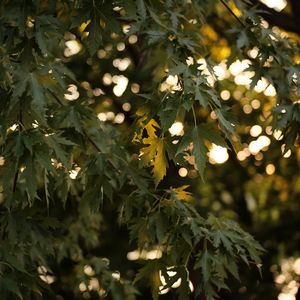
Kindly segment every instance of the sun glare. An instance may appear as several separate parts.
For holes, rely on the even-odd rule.
[[[169,129],[170,134],[173,136],[180,136],[184,134],[183,127],[183,126],[182,122],[176,122],[174,123],[173,123],[171,127]]]
[[[228,159],[229,157],[227,149],[223,147],[213,144],[211,149],[209,153],[209,161],[213,164],[221,164],[225,163]]]
[[[279,11],[283,10],[286,6],[287,5],[287,1],[285,0],[260,0],[260,2],[264,3],[266,5],[271,8],[276,9],[274,10]]]

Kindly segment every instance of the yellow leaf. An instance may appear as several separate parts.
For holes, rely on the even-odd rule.
[[[143,116],[149,113],[150,110],[148,106],[143,106],[137,109],[139,110],[136,111],[136,115],[141,117],[142,116]]]
[[[142,134],[140,133],[135,132],[133,137],[132,142],[138,143],[138,141],[139,143],[142,137]]]
[[[147,118],[146,116],[142,116],[142,117],[138,119],[137,124],[139,128],[134,134],[134,136],[132,140],[132,142],[140,143],[143,141],[144,145],[145,144],[144,140],[142,139],[144,128],[147,132],[148,137],[157,137],[156,134],[156,128],[159,128],[159,126],[155,120],[153,119],[151,119],[145,126],[145,120],[146,122]]]
[[[80,25],[79,30],[81,33],[84,32],[84,31],[91,21],[90,19]]]
[[[150,145],[141,149],[141,162],[142,166],[151,165],[153,165],[156,154],[157,148],[157,143],[158,139],[157,138],[151,139],[149,138],[145,139],[147,138],[143,139],[144,143]]]
[[[146,127],[144,127],[147,132],[148,136],[150,139],[157,138],[156,132],[158,127],[159,129],[160,127],[157,122],[153,119],[152,119],[144,126]],[[145,145],[146,144],[144,141],[145,140],[146,140],[145,138],[143,141]]]
[[[173,193],[174,191],[176,196],[179,200],[187,201],[188,202],[193,200],[192,194],[189,192],[185,191],[189,186],[190,185],[186,185],[176,188],[172,189]]]
[[[146,130],[148,137],[142,140],[143,144],[149,146],[141,148],[141,165],[144,166],[149,166],[147,165],[153,166],[153,172],[154,180],[157,187],[159,182],[163,179],[166,174],[167,165],[167,161],[166,157],[165,152],[164,140],[159,138],[156,133],[158,128],[160,128],[157,122],[153,118],[145,125],[144,129]]]
[[[167,164],[168,164],[165,153],[164,141],[163,139],[155,138],[148,138],[143,140],[150,146],[141,149],[142,154],[141,159],[142,166],[151,165],[153,166],[153,171],[154,179],[156,186],[157,186],[159,182],[163,179],[166,174]]]
[[[156,155],[154,159],[154,166],[153,170],[154,178],[156,186],[157,186],[159,182],[163,179],[166,174],[167,164],[167,160],[165,155],[164,142],[163,140],[159,140],[157,143],[157,150]]]

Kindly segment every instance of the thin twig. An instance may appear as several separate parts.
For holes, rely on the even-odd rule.
[[[194,107],[195,106],[192,106],[192,110],[194,122],[195,128],[197,128],[197,121],[195,112]]]
[[[16,191],[17,184],[19,173],[19,169],[17,169],[17,170],[14,177],[13,186],[13,193],[17,192]]]
[[[224,0],[220,0],[221,2],[226,8],[230,13],[243,27],[247,28],[247,27],[240,19],[232,10],[227,4]]]
[[[102,152],[98,146],[90,137],[84,130],[83,128],[82,130],[83,134],[91,144],[98,152]]]

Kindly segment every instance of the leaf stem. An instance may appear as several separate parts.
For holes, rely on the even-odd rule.
[[[19,173],[19,169],[17,169],[17,170],[14,177],[13,186],[13,193],[17,192],[16,191],[16,189]]]
[[[23,115],[21,102],[20,100],[19,111],[19,118],[18,123],[19,127],[19,131],[18,133],[20,138],[20,133],[21,133],[24,127],[23,122]],[[17,192],[16,191],[17,183],[19,175],[19,158],[18,158],[16,163],[16,167],[17,169],[14,176],[13,187],[13,193]]]
[[[197,123],[196,114],[195,113],[194,106],[192,106],[192,111],[193,115],[194,123],[195,128],[197,128]]]

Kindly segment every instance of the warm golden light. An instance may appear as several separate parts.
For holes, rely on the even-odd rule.
[[[246,69],[248,68],[251,63],[250,60],[246,59],[247,60],[241,60],[243,61],[237,60],[230,65],[229,69],[230,73],[234,76],[238,76],[237,75],[242,73]]]
[[[87,290],[87,287],[85,283],[83,282],[82,281],[79,285],[79,287],[78,287],[81,292],[83,292]]]
[[[140,257],[140,252],[137,250],[129,252],[127,254],[127,259],[131,261],[134,261],[139,259]]]
[[[251,84],[252,79],[250,79],[254,76],[254,72],[251,72],[247,71],[242,73],[241,73],[235,76],[234,81],[237,85],[241,85],[248,86]]]
[[[176,122],[174,123],[173,123],[171,127],[169,129],[170,134],[173,136],[182,136],[184,133],[183,129],[183,125],[182,122]]]
[[[255,99],[251,101],[251,105],[253,109],[258,109],[261,105],[260,101],[257,99]]]
[[[260,135],[262,131],[262,127],[258,125],[253,125],[255,126],[252,126],[250,130],[250,134],[252,137],[256,137]]]
[[[66,100],[73,101],[79,98],[80,95],[77,89],[77,86],[73,84],[70,84],[68,88],[67,87],[67,92],[69,93],[64,94],[64,97]]]
[[[243,110],[245,114],[250,114],[252,111],[252,106],[248,104],[247,104],[243,106]]]
[[[137,250],[131,251],[127,253],[127,259],[131,261],[140,260],[138,259],[145,260],[151,260],[158,259],[162,257],[162,252],[160,248],[156,248],[148,251],[144,250],[141,251]]]
[[[271,175],[275,173],[275,166],[272,164],[268,164],[266,167],[266,173],[269,175]]]
[[[112,83],[112,77],[110,73],[105,73],[102,79],[103,83],[106,85],[111,85]]]
[[[99,95],[104,95],[104,94],[103,90],[99,88],[95,88],[93,91],[93,95],[96,97],[101,96]]]
[[[230,99],[231,94],[230,93],[228,90],[222,90],[220,94],[221,99],[225,101]]]
[[[300,258],[297,258],[294,263],[293,266],[294,272],[298,275],[300,275]]]
[[[286,7],[287,3],[287,1],[285,0],[259,0],[263,3],[269,7],[277,11],[281,11],[282,10]],[[282,300],[281,298],[280,300]]]
[[[80,173],[81,168],[77,166],[78,167],[74,167],[76,168],[70,171],[69,172],[69,177],[74,180],[75,180],[78,175],[79,171]]]
[[[159,294],[165,294],[171,289],[167,288],[164,288],[165,284],[166,286],[166,281],[164,276],[163,276],[161,271],[159,272],[160,280],[162,284],[159,288]],[[176,281],[172,284],[171,288],[178,288],[181,284],[181,278],[178,278],[177,281]],[[169,270],[171,271],[167,271],[168,276],[171,277],[175,276],[178,273],[174,271]],[[169,269],[171,269],[170,267]]]
[[[106,120],[113,121],[115,117],[115,113],[111,111],[110,111],[106,113],[106,117],[108,119]]]
[[[118,43],[117,46],[117,50],[120,51],[120,52],[125,50],[125,43],[121,42],[122,43]]]
[[[225,62],[221,62],[220,64],[213,67],[213,69],[214,73],[218,80],[222,80],[229,77],[230,76],[230,72],[228,70]]]
[[[295,296],[290,294],[280,293],[278,296],[278,300],[296,300]]]
[[[213,144],[212,143],[212,147],[209,153],[209,161],[214,164],[221,164],[225,163],[228,159],[229,157],[227,149],[223,147]]]
[[[257,93],[261,93],[262,92],[267,88],[269,83],[266,78],[262,77],[257,83],[255,87],[254,88],[254,89]]]
[[[122,105],[122,109],[127,112],[131,110],[131,104],[127,102]]]
[[[128,42],[131,44],[135,44],[138,40],[138,39],[137,35],[132,35],[128,38]]]
[[[121,97],[125,91],[127,87],[128,83],[128,78],[122,75],[114,75],[113,78],[112,77],[114,83],[116,84],[113,89],[114,94],[118,97]]]
[[[120,71],[124,71],[128,68],[131,63],[131,60],[129,58],[125,58],[121,59],[119,58],[117,58],[113,60],[113,65],[114,67],[119,69]]]
[[[269,84],[267,88],[265,89],[264,94],[267,96],[276,96],[276,91],[273,85]]]
[[[249,146],[249,150],[252,155],[256,155],[259,151],[263,150],[264,148],[269,146],[271,142],[270,138],[269,138],[266,136],[262,135],[256,140],[250,142]]]
[[[259,49],[256,47],[254,47],[254,48],[248,51],[248,55],[253,59],[255,59],[257,56],[259,52]]]
[[[97,57],[100,59],[102,59],[106,57],[107,53],[104,49],[101,49],[97,51]]]
[[[215,83],[216,79],[214,77],[211,73],[209,69],[208,70],[207,61],[203,58],[201,58],[197,60],[197,64],[200,66],[196,69],[203,71],[200,73],[205,76],[208,84],[213,87]]]
[[[114,272],[113,271],[112,276],[115,280],[120,280],[121,276],[119,272]]]
[[[169,90],[175,92],[173,91],[177,91],[182,90],[181,86],[177,83],[179,82],[178,77],[177,75],[169,75],[166,79],[161,85],[160,87],[160,91],[165,91]]]
[[[85,265],[83,269],[84,273],[89,276],[94,276],[95,274],[95,273],[93,269],[90,265]]]
[[[282,131],[280,130],[274,130],[273,135],[276,140],[281,140],[283,138]]]
[[[180,168],[178,172],[179,176],[184,177],[186,177],[188,173],[188,170],[186,168],[182,167],[183,168]]]
[[[123,113],[119,113],[115,116],[114,123],[120,124],[123,123],[125,119],[125,115]]]
[[[139,93],[140,89],[140,88],[139,84],[135,83],[134,82],[131,86],[131,91],[136,94],[137,93]]]
[[[99,120],[105,122],[107,119],[106,113],[99,113],[97,116]]]
[[[239,151],[237,154],[237,156],[238,160],[243,161],[247,158],[247,153],[246,155],[245,151]]]
[[[290,149],[287,151],[286,152],[283,156],[285,158],[289,158],[290,157],[292,152],[291,151]],[[284,143],[281,147],[282,155],[284,153],[286,145]]]
[[[65,42],[66,47],[64,51],[64,55],[67,57],[70,57],[77,54],[81,51],[82,47],[82,45],[78,42],[80,41],[74,40],[70,40]]]

